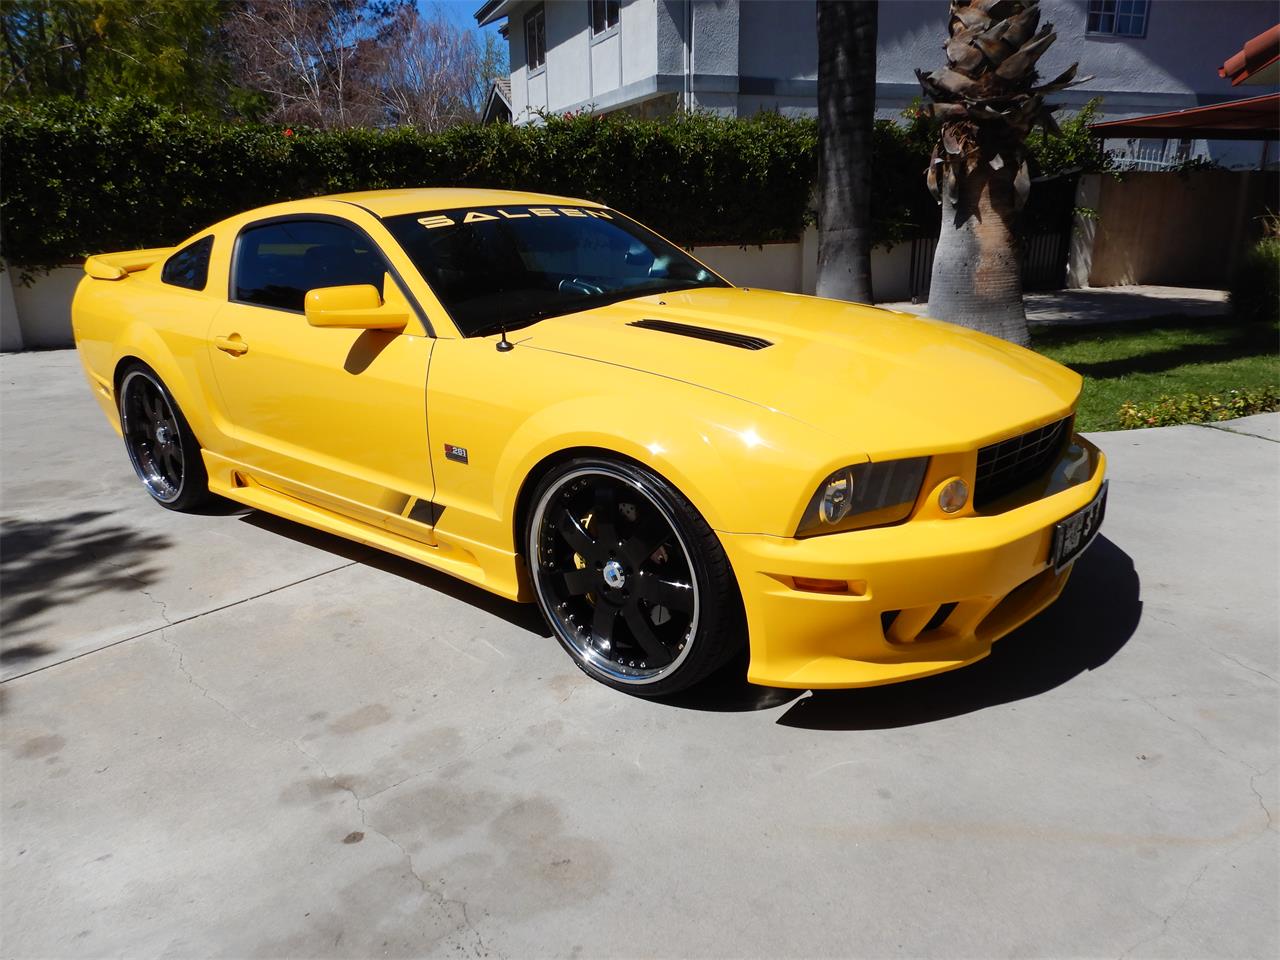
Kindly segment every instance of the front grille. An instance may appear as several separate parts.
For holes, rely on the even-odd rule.
[[[974,495],[975,508],[980,509],[1044,477],[1052,467],[1070,434],[1071,416],[1026,433],[979,449]]]

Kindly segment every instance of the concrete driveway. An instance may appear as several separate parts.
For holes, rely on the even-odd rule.
[[[6,355],[0,363],[3,438],[2,933],[3,956],[931,956],[1275,957],[1280,949],[1277,862],[1277,474],[1280,432],[1275,414],[1228,424],[1099,435],[1114,478],[1104,535],[1083,559],[1061,602],[969,669],[896,687],[822,694],[762,690],[730,678],[673,703],[646,703],[588,682],[551,641],[536,614],[408,564],[279,520],[230,508],[200,516],[175,515],[149,504],[83,382],[73,352]]]

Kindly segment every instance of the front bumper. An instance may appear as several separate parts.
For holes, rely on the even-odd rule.
[[[1049,560],[1053,525],[1088,504],[1100,489],[1105,474],[1105,456],[1089,442],[1076,435],[1055,471],[1060,480],[1044,496],[985,515],[916,517],[899,525],[800,539],[751,534],[721,534],[721,540],[738,578],[749,624],[751,654],[748,680],[766,686],[814,689],[869,686],[922,677],[967,665],[988,655],[993,643],[1051,604],[1063,590],[1071,568],[1056,574]],[[819,593],[795,589],[793,577],[848,581],[847,593]]]

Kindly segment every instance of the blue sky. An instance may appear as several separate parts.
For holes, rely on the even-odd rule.
[[[482,4],[483,0],[418,0],[419,7],[425,11],[433,7],[440,7],[452,21],[460,27],[472,30],[478,33],[492,33],[496,35],[500,24],[493,24],[483,30],[478,30],[474,17],[475,11],[479,9]]]

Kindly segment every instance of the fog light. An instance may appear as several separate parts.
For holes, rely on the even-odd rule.
[[[967,484],[962,480],[957,478],[947,482],[940,492],[938,498],[939,507],[946,513],[955,513],[964,507],[967,502],[969,492]]]

